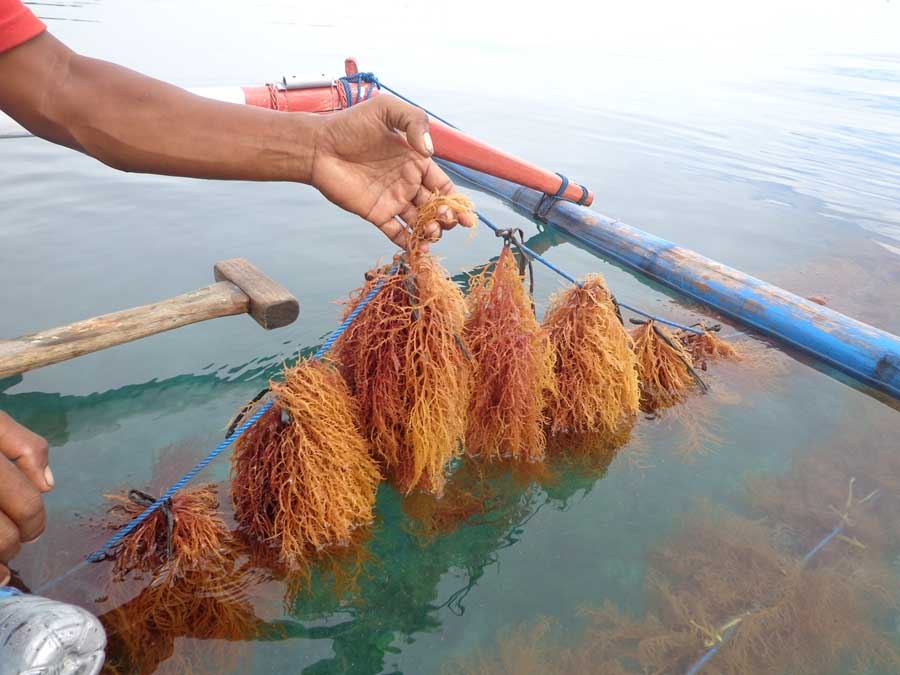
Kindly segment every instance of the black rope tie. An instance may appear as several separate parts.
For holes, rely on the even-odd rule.
[[[172,502],[171,498],[167,498],[158,509],[163,513],[166,523],[166,560],[171,560],[173,556],[173,541],[175,521]],[[154,503],[157,499],[142,490],[132,489],[128,492],[128,499],[134,503],[146,508]]]
[[[687,359],[683,356],[682,349],[675,345],[672,340],[659,329],[655,324],[649,321],[631,318],[630,323],[637,325],[644,325],[650,322],[655,335],[671,348],[682,362],[691,376],[694,378],[704,394],[709,392],[710,388],[700,376]]]
[[[263,389],[247,402],[235,416],[229,425],[225,436],[230,437],[250,412],[255,405],[270,392],[270,387],[267,387]]]
[[[528,254],[523,241],[524,231],[520,228],[508,228],[495,231],[495,236],[503,238],[505,247],[514,246],[518,254],[518,272],[520,277],[525,278],[527,272],[529,280],[529,294],[532,298],[532,306],[534,305],[533,301],[534,287],[534,275],[532,258]]]
[[[580,184],[575,183],[580,189],[582,194],[578,200],[574,201],[567,198],[563,197],[571,182],[566,176],[558,172],[555,173],[561,180],[560,188],[553,194],[543,193],[540,199],[534,209],[533,215],[541,221],[546,221],[550,208],[558,201],[562,200],[577,204],[582,206],[586,204],[590,193],[586,187]]]

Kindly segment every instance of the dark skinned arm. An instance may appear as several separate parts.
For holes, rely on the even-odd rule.
[[[407,245],[407,232],[395,216],[410,224],[416,220],[417,208],[434,192],[451,193],[455,186],[430,158],[432,153],[427,114],[392,97],[380,96],[343,112],[327,116],[281,112],[211,100],[116,65],[77,54],[47,32],[0,56],[0,108],[36,135],[87,154],[114,168],[126,171],[201,178],[300,182],[314,185],[334,203],[370,221],[401,247]],[[435,238],[458,222],[457,214],[445,211],[428,231]]]

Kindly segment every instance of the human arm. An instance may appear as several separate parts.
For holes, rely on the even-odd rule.
[[[211,100],[108,62],[81,56],[46,32],[0,55],[0,108],[37,136],[85,153],[110,166],[125,171],[214,179],[289,181],[313,184],[331,201],[375,224],[398,245],[406,246],[406,232],[395,216],[412,225],[418,207],[434,192],[450,193],[456,188],[432,160],[427,114],[392,97],[380,96],[331,116],[280,112]],[[429,229],[435,238],[458,222],[457,214],[446,212]],[[464,225],[472,224],[469,216],[461,215]]]

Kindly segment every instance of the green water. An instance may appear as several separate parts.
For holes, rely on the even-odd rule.
[[[386,13],[360,6],[345,11],[261,3],[76,2],[53,8],[35,4],[54,32],[79,49],[184,84],[254,84],[287,72],[339,71],[348,52],[380,78],[504,149],[563,172],[597,191],[597,209],[804,295],[824,295],[832,307],[894,332],[900,331],[899,57],[895,47],[876,38],[898,23],[897,7],[866,6],[856,18],[831,25],[819,16],[802,35],[803,51],[733,35],[765,51],[750,55],[719,43],[712,59],[697,44],[655,44],[666,18],[602,17],[610,32],[604,40],[569,41],[559,25],[521,19],[516,31],[490,31],[490,9],[461,6],[474,30],[441,50],[417,44],[398,48],[415,25],[402,9]],[[218,441],[234,412],[285,362],[314,347],[337,322],[337,305],[376,260],[387,260],[393,250],[375,231],[298,185],[227,184],[121,174],[35,139],[0,144],[0,336],[11,336],[138,304],[209,283],[216,259],[244,256],[291,289],[302,302],[296,325],[266,334],[246,317],[216,320],[0,382],[0,406],[49,439],[58,488],[47,498],[50,526],[15,562],[21,580],[34,589],[92,551],[88,521],[102,511],[104,491],[147,485],[154,471],[172,480]],[[449,661],[494,647],[497,630],[545,615],[576,631],[578,608],[610,601],[639,613],[645,609],[648,557],[706,502],[746,514],[744,486],[748,476],[788,473],[798,459],[842,452],[851,466],[866,467],[873,447],[898,448],[897,405],[796,354],[774,349],[764,358],[778,367],[715,366],[707,374],[713,392],[687,405],[690,416],[639,419],[630,442],[604,467],[564,467],[556,484],[496,478],[498,497],[488,511],[456,531],[424,540],[394,490],[383,486],[358,587],[338,597],[324,569],[313,574],[313,584],[286,608],[278,581],[250,590],[267,638],[240,645],[238,660],[225,669],[213,655],[218,646],[179,638],[175,655],[210,648],[199,672],[436,673]],[[575,276],[601,271],[621,300],[690,323],[705,315],[646,281],[534,225],[489,197],[472,193],[481,209],[496,222],[523,228],[539,249]],[[476,267],[498,252],[493,235],[451,232],[437,250],[452,274]],[[51,595],[87,603],[96,612],[109,610],[108,571],[97,567],[52,590]],[[537,269],[536,302],[540,314],[561,283],[546,270]],[[691,419],[702,419],[719,440],[692,434]],[[226,481],[224,457],[206,472],[207,479]],[[508,83],[509,73],[529,73],[534,86]],[[590,67],[582,74],[557,66],[578,61]],[[729,22],[714,10],[709,21],[723,31]],[[441,26],[439,16],[425,8],[425,21]],[[759,10],[764,26],[779,10]]]

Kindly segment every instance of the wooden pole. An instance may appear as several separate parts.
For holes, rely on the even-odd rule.
[[[267,277],[248,261],[240,258],[216,263],[215,272],[218,283],[156,303],[112,313],[9,340],[0,340],[0,379],[191,324],[221,317],[248,313],[267,330],[291,324],[299,314],[298,301],[285,289]]]

